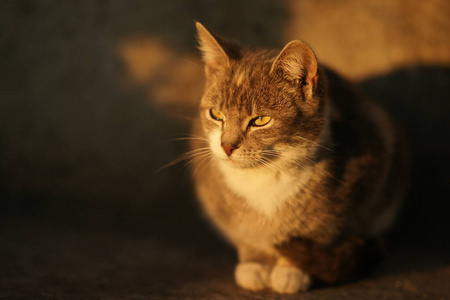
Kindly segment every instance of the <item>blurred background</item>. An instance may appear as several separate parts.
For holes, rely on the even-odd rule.
[[[450,155],[449,122],[450,102],[450,2],[445,0],[370,0],[366,1],[296,0],[275,1],[139,0],[56,1],[18,0],[0,2],[0,271],[0,298],[11,299],[62,299],[90,297],[97,299],[133,299],[165,297],[208,299],[260,297],[234,287],[232,275],[235,258],[233,250],[222,241],[203,217],[192,193],[189,171],[180,165],[156,172],[162,166],[186,150],[186,144],[172,139],[186,136],[203,88],[203,71],[195,40],[194,20],[201,21],[209,30],[247,45],[280,48],[291,39],[303,39],[311,45],[320,61],[352,80],[388,110],[406,129],[411,147],[411,185],[398,225],[388,237],[392,250],[385,263],[368,279],[345,286],[317,289],[310,296],[343,297],[382,297],[439,297],[450,294],[450,218]]]

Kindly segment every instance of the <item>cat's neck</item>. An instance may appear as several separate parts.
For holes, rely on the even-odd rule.
[[[236,168],[224,161],[218,161],[219,170],[223,175],[225,186],[232,192],[239,197],[244,199],[249,206],[253,209],[267,217],[272,217],[285,203],[298,194],[310,179],[313,172],[313,165],[308,165],[304,166],[300,165],[292,164],[288,167],[281,168],[274,166],[260,166],[256,168]]]

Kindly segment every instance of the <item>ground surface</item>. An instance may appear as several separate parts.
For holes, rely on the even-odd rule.
[[[256,293],[245,291],[235,286],[232,275],[235,258],[233,252],[215,238],[201,238],[193,243],[185,241],[167,241],[157,240],[144,234],[133,234],[122,232],[111,233],[99,231],[57,227],[33,223],[28,224],[14,222],[2,225],[0,240],[0,299],[322,299],[450,299],[450,268],[448,256],[438,250],[402,248],[401,244],[396,246],[377,269],[365,279],[343,285],[330,287],[317,287],[310,292],[297,295],[281,296],[271,292]]]

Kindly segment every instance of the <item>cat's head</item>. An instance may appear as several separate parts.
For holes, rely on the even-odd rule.
[[[293,41],[287,44],[282,51],[270,50],[249,50],[215,36],[205,29],[201,24],[196,23],[200,47],[205,64],[206,78],[205,92],[201,100],[200,115],[204,132],[209,142],[209,146],[214,155],[228,164],[241,168],[245,168],[269,165],[273,162],[286,162],[293,161],[315,148],[324,130],[325,119],[324,112],[324,98],[325,84],[319,73],[317,60],[311,49],[302,41]]]

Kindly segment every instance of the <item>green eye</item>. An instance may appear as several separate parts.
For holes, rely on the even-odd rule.
[[[212,109],[210,109],[210,114],[212,118],[218,121],[223,121],[225,118],[224,114],[222,112]]]
[[[261,116],[256,118],[252,120],[251,120],[250,124],[253,126],[257,126],[258,127],[263,126],[267,124],[271,121],[272,118],[268,116]]]

